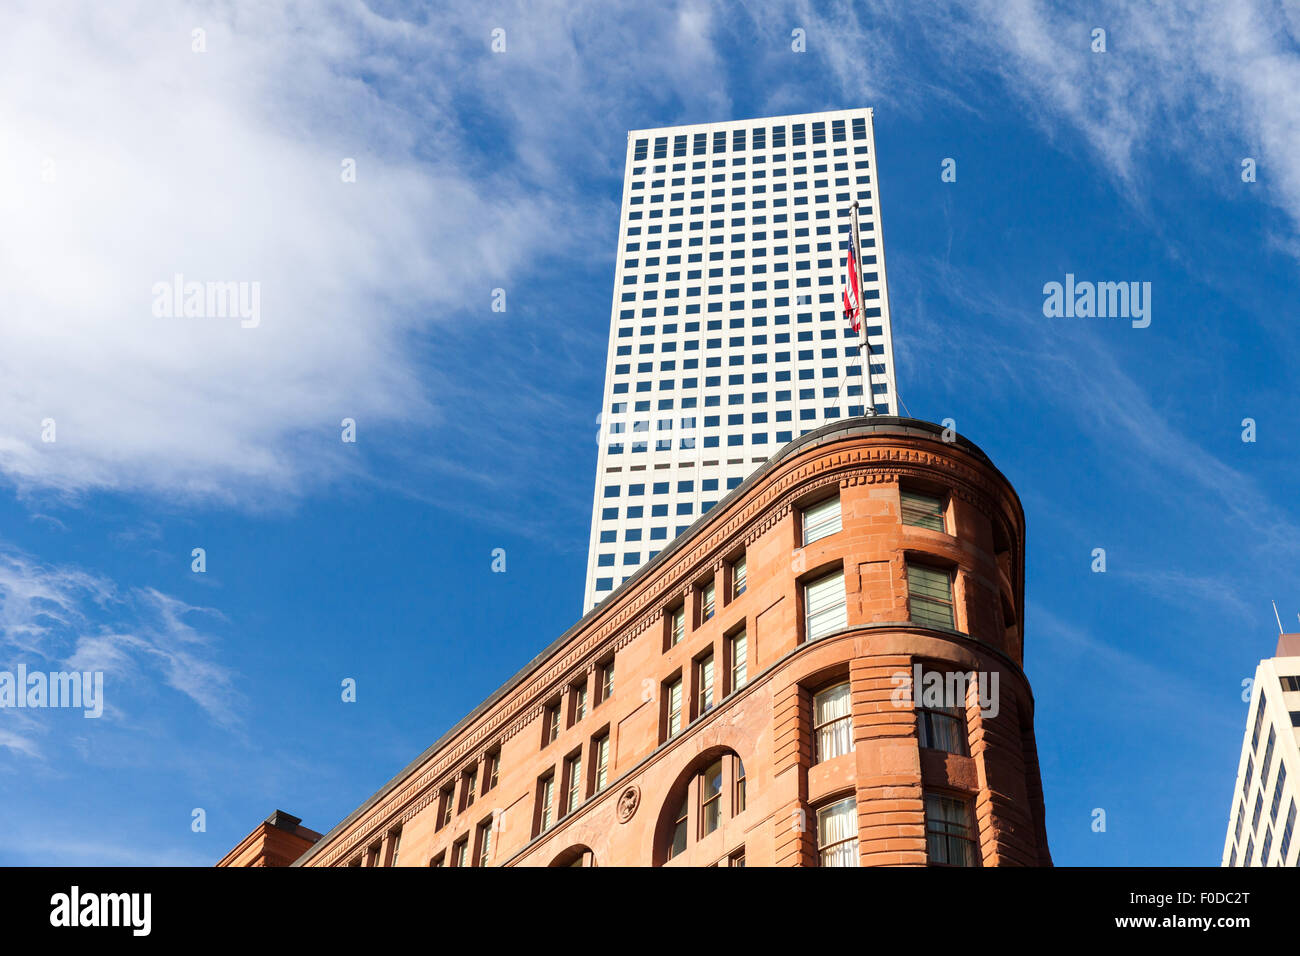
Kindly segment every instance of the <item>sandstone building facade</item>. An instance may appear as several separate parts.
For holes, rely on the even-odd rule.
[[[791,442],[345,820],[307,848],[295,866],[707,866],[1050,865],[1033,723],[1034,699],[1021,667],[1025,528],[1022,508],[1011,485],[974,444],[927,422],[878,415],[824,426]]]

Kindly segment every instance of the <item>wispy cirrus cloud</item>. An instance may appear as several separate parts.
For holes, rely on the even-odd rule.
[[[170,688],[198,707],[215,725],[238,732],[243,720],[244,703],[233,671],[218,661],[215,638],[199,628],[198,622],[217,613],[209,609],[196,607],[154,589],[120,589],[109,579],[74,567],[48,565],[8,548],[0,552],[0,669],[14,671],[21,662],[31,672],[42,670],[103,671],[108,688],[103,719],[129,724],[145,701],[156,697],[158,686]],[[6,734],[0,738],[0,746],[32,757],[40,753],[44,711],[6,711]]]

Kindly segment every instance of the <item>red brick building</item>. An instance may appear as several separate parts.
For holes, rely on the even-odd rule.
[[[822,427],[785,447],[353,813],[303,852],[296,866],[820,865],[1050,865],[1033,723],[1033,696],[1021,668],[1025,528],[1022,508],[1011,485],[974,444],[924,421],[876,416]]]

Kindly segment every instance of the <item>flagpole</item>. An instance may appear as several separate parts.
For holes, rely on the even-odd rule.
[[[860,280],[859,285],[859,299],[857,304],[860,315],[859,320],[859,338],[860,356],[863,367],[863,398],[864,414],[872,416],[876,414],[871,378],[870,351],[867,339],[867,325],[865,313],[865,290]],[[862,274],[862,247],[860,238],[858,212],[859,204],[856,199],[852,202],[851,211],[852,243],[855,258],[854,267],[860,277]]]

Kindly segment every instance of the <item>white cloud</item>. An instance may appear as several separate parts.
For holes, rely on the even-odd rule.
[[[1200,189],[1241,197],[1240,160],[1250,155],[1260,163],[1260,180],[1250,188],[1289,217],[1292,234],[1276,241],[1295,255],[1300,246],[1300,56],[1300,15],[1294,6],[1267,0],[1108,3],[1089,11],[1031,0],[979,0],[967,5],[880,2],[864,8],[843,2],[815,6],[796,0],[768,19],[788,19],[810,25],[839,93],[914,112],[925,110],[928,100],[945,99],[973,109],[990,77],[998,81],[1048,137],[1062,142],[1064,133],[1077,132],[1139,210],[1145,210],[1147,186],[1172,165],[1183,165],[1200,176]],[[949,89],[918,89],[904,54],[928,44],[938,54]],[[1107,53],[1093,53],[1091,31],[1105,28]]]
[[[254,498],[262,488],[289,493],[314,477],[350,467],[338,448],[339,421],[346,415],[365,423],[427,418],[432,411],[407,351],[410,331],[474,294],[486,300],[485,274],[502,274],[543,235],[541,210],[549,203],[505,178],[461,169],[454,130],[436,146],[416,142],[416,130],[436,137],[441,116],[416,116],[420,103],[385,103],[359,74],[383,77],[402,68],[397,53],[376,53],[397,25],[335,4],[335,21],[298,6],[239,5],[228,15],[152,5],[77,8],[36,4],[0,13],[0,49],[8,64],[0,84],[0,117],[8,143],[0,183],[0,293],[6,301],[5,349],[0,352],[0,469],[22,487],[163,489],[172,494]],[[261,325],[244,330],[234,318],[155,318],[151,311],[153,285],[180,273],[190,280],[261,283]],[[198,23],[207,28],[207,53],[192,52],[190,30]],[[356,184],[340,182],[345,156],[359,164]],[[57,442],[41,442],[41,421],[55,419]],[[50,162],[55,181],[41,180]]]
[[[210,609],[195,607],[153,589],[119,589],[110,580],[73,567],[44,565],[17,551],[0,551],[0,670],[14,671],[21,662],[29,671],[48,670],[104,671],[106,688],[105,714],[110,720],[129,716],[135,708],[125,688],[164,685],[191,699],[217,725],[234,730],[241,726],[244,700],[236,685],[236,675],[214,658],[215,640],[192,623],[199,617],[220,617]],[[0,745],[27,754],[37,750],[33,737],[10,728]],[[37,712],[28,711],[26,730],[38,730],[31,723]],[[137,699],[155,697],[147,692]]]

